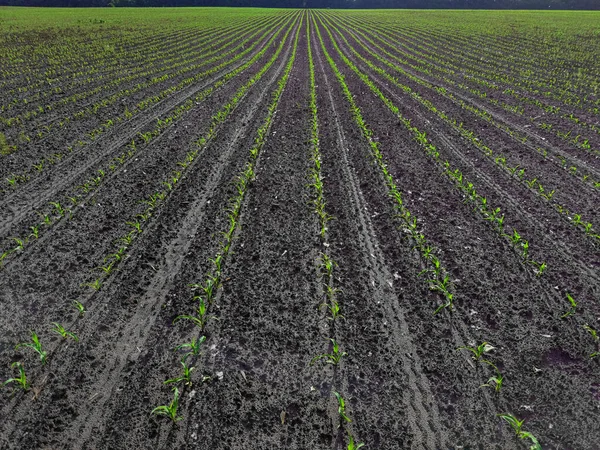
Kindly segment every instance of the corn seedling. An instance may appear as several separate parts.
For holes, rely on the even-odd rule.
[[[465,346],[457,348],[456,350],[467,350],[473,353],[472,357],[475,361],[479,361],[483,355],[489,352],[495,348],[487,342],[483,342],[483,343],[476,347],[471,347]]]
[[[39,225],[37,226],[31,226],[30,228],[32,231],[32,233],[28,236],[33,238],[35,239],[38,239],[39,237]]]
[[[151,414],[164,415],[170,418],[174,423],[183,419],[183,417],[177,415],[177,411],[179,403],[179,391],[176,386],[174,389],[174,397],[169,405],[162,405],[157,407],[152,410]]]
[[[329,285],[327,285],[326,284],[325,289],[327,296],[330,300],[334,299],[337,294],[337,293],[342,292],[342,290],[338,288],[335,288]]]
[[[78,312],[80,317],[83,317],[85,312],[85,310],[84,306],[81,302],[77,300],[73,300],[73,304],[75,308],[76,308]]]
[[[584,324],[583,326],[585,330],[589,332],[594,340],[595,341],[599,341],[600,339],[596,330],[587,324]]]
[[[337,267],[337,263],[330,258],[327,254],[323,253],[322,253],[320,258],[321,262],[320,266],[319,266],[322,270],[323,273],[327,275],[328,278],[332,277],[333,269],[336,265]]]
[[[138,221],[134,222],[126,222],[126,224],[130,226],[136,231],[139,233],[142,233],[141,223]]]
[[[331,315],[330,320],[335,320],[340,318],[344,318],[344,316],[340,314],[341,308],[340,309],[339,304],[335,299],[331,299],[331,303],[324,303],[319,306],[322,307],[320,308],[325,307],[330,310]]]
[[[25,241],[21,239],[17,238],[13,238],[13,239],[17,244],[17,246],[12,250],[15,251],[22,251],[24,247],[25,243]]]
[[[496,373],[496,375],[489,378],[486,384],[481,385],[480,387],[493,387],[496,392],[500,392],[503,384],[504,378],[497,367],[492,363],[486,360],[480,360],[493,368]]]
[[[189,343],[185,343],[180,345],[175,348],[175,352],[176,351],[183,349],[190,349],[189,353],[194,354],[192,355],[197,355],[199,354],[200,344],[201,344],[206,340],[206,336],[201,336],[200,338],[196,338],[192,339]]]
[[[496,392],[500,392],[503,383],[504,377],[498,372],[496,375],[489,378],[486,384],[481,385],[481,387],[493,387]]]
[[[17,368],[19,371],[19,378],[11,378],[6,381],[1,385],[6,386],[11,383],[17,384],[22,390],[27,391],[30,386],[27,380],[25,371],[22,362],[15,362],[11,364],[11,368]]]
[[[42,346],[36,333],[32,331],[31,336],[32,343],[20,343],[15,346],[15,351],[22,347],[26,347],[30,348],[36,352],[40,357],[42,364],[46,363],[47,352],[42,350]]]
[[[515,432],[516,436],[521,439],[530,439],[533,444],[530,448],[530,450],[541,450],[542,448],[538,440],[534,435],[529,432],[522,430],[522,426],[524,422],[524,420],[519,421],[514,415],[510,414],[499,414],[497,415],[508,423],[509,423]]]
[[[189,367],[186,361],[188,353],[182,358],[180,362],[183,368],[183,372],[181,376],[164,381],[164,384],[168,384],[177,383],[184,381],[186,385],[191,385],[191,373],[194,369],[194,367]]]
[[[54,211],[61,217],[62,217],[66,214],[67,210],[64,208],[62,206],[59,202],[50,202],[50,205],[54,207]]]
[[[576,308],[578,304],[577,304],[572,296],[567,292],[566,295],[571,305],[571,309],[561,316],[561,318],[566,318],[572,315],[576,312]]]
[[[342,357],[348,354],[345,352],[341,352],[338,343],[334,339],[330,338],[332,345],[332,353],[326,354],[321,354],[316,356],[311,360],[310,365],[313,365],[317,360],[325,359],[326,363],[336,365],[338,364]]]
[[[97,279],[92,282],[86,283],[81,286],[86,286],[91,288],[96,291],[97,291],[101,288],[102,284],[102,283],[101,279]]]
[[[62,336],[63,338],[68,339],[69,337],[78,342],[79,340],[77,336],[74,333],[67,330],[61,325],[55,322],[53,322],[54,328],[53,332],[54,331]]]
[[[351,420],[346,414],[345,405],[345,401],[343,398],[338,392],[334,392],[335,397],[337,398],[338,404],[338,413],[341,419],[346,422],[351,422]]]
[[[546,262],[539,263],[533,260],[530,260],[530,264],[531,262],[535,267],[536,265],[536,276],[539,277],[544,274],[547,268],[547,266]]]
[[[197,311],[198,315],[197,316],[187,315],[182,315],[178,316],[174,319],[173,324],[180,320],[189,320],[193,322],[196,326],[203,330],[207,323],[209,319],[217,318],[214,316],[210,316],[207,314],[208,310],[208,306],[207,301],[198,296],[194,298],[198,300],[198,307]]]
[[[348,434],[348,443],[347,450],[357,450],[364,446],[366,445],[363,443],[355,443],[354,437],[350,434]]]

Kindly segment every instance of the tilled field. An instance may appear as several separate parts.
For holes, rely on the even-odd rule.
[[[600,346],[600,79],[598,13],[319,11],[241,9],[72,10],[0,9],[0,330],[0,444],[1,449],[115,449],[119,448],[286,449],[423,449],[600,449]]]

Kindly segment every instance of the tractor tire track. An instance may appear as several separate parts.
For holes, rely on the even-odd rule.
[[[241,66],[259,52],[277,30],[275,30],[264,38],[262,43],[245,59],[236,63],[233,67],[229,66],[208,81],[200,84],[196,84],[173,96],[165,98],[133,119],[134,124],[132,128],[128,128],[129,123],[125,123],[120,129],[110,131],[104,134],[83,152],[79,152],[55,165],[52,172],[41,177],[35,178],[22,189],[10,195],[0,203],[0,207],[6,211],[6,215],[0,223],[0,236],[14,234],[20,222],[30,215],[34,210],[39,209],[48,204],[57,194],[66,190],[84,180],[86,174],[95,173],[94,168],[103,161],[110,159],[139,132],[155,121],[163,114],[181,104],[203,89],[216,82],[230,72]]]
[[[389,282],[394,278],[387,265],[379,247],[374,229],[367,214],[368,209],[357,176],[348,159],[348,145],[332,93],[332,88],[325,70],[320,48],[316,48],[314,53],[319,73],[323,78],[328,104],[327,109],[333,118],[333,127],[336,131],[336,140],[337,154],[341,161],[344,183],[348,190],[348,199],[352,214],[358,222],[358,233],[355,238],[360,249],[362,263],[369,273],[368,278],[373,287],[372,297],[380,300],[383,308],[392,328],[389,338],[394,342],[396,348],[402,350],[395,361],[402,369],[407,380],[408,388],[403,393],[404,406],[408,407],[407,418],[413,441],[413,448],[445,448],[447,436],[441,429],[435,405],[430,402],[432,396],[427,378],[423,374],[414,344],[410,336],[405,318],[397,296],[389,286]],[[313,42],[318,42],[313,30]],[[329,228],[336,227],[334,222]],[[414,359],[406,355],[415,355]]]
[[[142,295],[137,294],[137,306],[126,321],[115,319],[114,315],[124,313],[107,307],[105,303],[98,306],[100,316],[89,322],[87,327],[101,327],[109,322],[115,329],[110,330],[110,334],[117,337],[116,342],[108,339],[99,344],[87,344],[85,349],[78,350],[78,354],[70,360],[75,368],[83,361],[89,360],[90,355],[112,355],[112,361],[104,363],[101,369],[97,367],[92,380],[85,380],[82,393],[73,392],[52,401],[43,408],[38,409],[33,418],[27,401],[23,401],[10,411],[11,419],[5,426],[1,436],[10,436],[14,433],[21,433],[39,418],[46,417],[52,425],[44,437],[44,441],[51,441],[53,435],[60,442],[65,407],[71,412],[70,427],[79,430],[72,448],[79,448],[90,439],[95,440],[99,424],[105,415],[124,410],[111,408],[103,409],[105,404],[117,397],[122,390],[119,386],[127,367],[131,367],[138,359],[147,356],[138,350],[147,347],[146,343],[149,338],[162,340],[165,329],[156,336],[152,331],[159,314],[164,314],[160,307],[173,287],[173,280],[166,276],[172,269],[182,266],[184,258],[189,258],[190,252],[181,252],[181,246],[188,250],[195,240],[186,241],[186,232],[196,233],[199,227],[205,227],[201,217],[208,217],[201,210],[216,192],[223,196],[223,190],[215,189],[220,183],[227,182],[224,178],[225,173],[231,173],[232,168],[225,172],[225,167],[233,161],[233,152],[240,149],[236,145],[240,139],[249,140],[244,134],[265,102],[268,93],[283,69],[291,48],[288,42],[283,60],[265,82],[259,96],[251,103],[245,102],[246,113],[227,125],[232,132],[219,131],[219,135],[226,139],[226,152],[216,154],[217,166],[204,173],[207,180],[201,196],[193,200],[193,207],[187,211],[181,229],[175,228],[176,236],[165,246],[166,258],[162,266],[149,281],[149,290]],[[73,367],[59,367],[53,377],[58,383],[69,378],[68,374],[73,372]],[[98,333],[99,329],[89,328],[80,333],[83,341],[90,342]],[[34,447],[40,444],[35,433],[26,434]],[[136,250],[144,240],[140,240],[130,254],[130,261],[138,259]],[[198,159],[191,172],[202,167],[204,161]],[[144,383],[148,383],[148,373],[139,373]],[[83,415],[74,413],[73,405],[79,410],[90,412]],[[182,181],[176,189],[191,185]],[[7,418],[9,411],[3,410],[2,415]],[[170,198],[168,202],[177,204],[176,199]],[[138,265],[129,270],[138,271]],[[110,291],[112,283],[106,287]],[[235,140],[229,141],[232,135]],[[160,221],[155,221],[156,227]],[[120,416],[119,421],[125,420]]]

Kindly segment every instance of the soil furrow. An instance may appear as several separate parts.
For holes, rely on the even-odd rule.
[[[114,343],[110,340],[94,344],[87,344],[85,349],[77,349],[77,354],[72,359],[75,368],[78,362],[96,360],[96,355],[113,354],[113,363],[106,363],[103,371],[97,370],[93,377],[82,373],[81,393],[70,392],[73,387],[69,386],[69,392],[64,388],[65,395],[49,403],[40,413],[47,417],[56,429],[55,435],[60,437],[61,425],[65,419],[61,414],[67,406],[71,411],[75,405],[90,412],[85,416],[75,415],[76,419],[73,425],[81,431],[75,435],[78,443],[83,444],[98,425],[100,418],[111,411],[122,413],[124,409],[102,409],[101,405],[109,400],[113,401],[118,398],[123,374],[132,374],[130,369],[140,356],[144,359],[148,354],[140,354],[140,349],[150,350],[146,341],[151,338],[157,345],[157,349],[163,348],[164,344],[158,344],[164,338],[165,332],[173,333],[168,325],[172,320],[172,307],[167,312],[168,316],[164,317],[165,311],[160,308],[160,304],[171,306],[172,291],[165,297],[155,297],[152,290],[146,292],[147,286],[141,285],[136,289],[132,287],[121,293],[117,287],[122,283],[118,283],[112,288],[108,285],[109,291],[95,300],[98,317],[87,326],[96,327],[81,331],[86,341],[100,333],[109,333],[118,338]],[[236,173],[235,167],[227,157],[227,152],[233,161],[239,160],[232,151],[240,152],[235,140],[230,145],[228,142],[232,135],[249,142],[251,138],[244,136],[244,132],[236,133],[236,129],[245,130],[252,121],[256,122],[255,115],[260,112],[261,106],[268,97],[267,93],[281,71],[286,58],[284,56],[284,61],[260,90],[246,100],[244,104],[245,114],[240,112],[236,119],[227,125],[232,132],[223,129],[219,135],[223,137],[225,144],[210,146],[211,152],[217,151],[215,161],[220,161],[221,166],[204,168],[202,163],[197,166],[202,169],[201,175],[211,180],[202,191],[208,200],[212,193],[218,193],[221,200],[214,203],[214,208],[224,203],[226,191],[222,188],[213,190],[217,186],[210,183],[222,184],[227,182],[226,173]],[[152,272],[142,258],[135,251],[130,254],[130,261],[137,261],[135,271],[126,274],[136,280],[136,271],[142,271],[144,279],[149,282],[151,289],[156,288],[160,289],[160,293],[165,294],[173,286],[161,286],[166,280],[159,279],[164,270],[149,277],[147,272]],[[180,222],[164,231],[169,238],[163,245],[165,252],[178,251],[177,225],[182,226]],[[55,375],[55,383],[65,382],[73,367],[62,367],[54,370],[60,371],[61,376]],[[114,295],[126,309],[120,311],[107,307],[107,300],[110,299],[110,294]],[[144,253],[153,260],[157,255],[152,252],[148,255],[148,247],[142,243],[141,247]],[[144,383],[149,383],[148,373],[133,373],[142,376]],[[154,321],[140,319],[145,313],[155,317]],[[189,258],[191,252],[177,254],[178,258]],[[201,221],[195,225],[206,229],[207,225]],[[188,217],[191,220],[198,211],[191,211]],[[221,145],[225,145],[228,150],[223,156]],[[136,343],[129,340],[132,336],[138,336]],[[187,180],[183,186],[195,186]],[[160,329],[152,328],[156,323],[160,324]],[[187,193],[188,202],[198,195],[192,197]],[[132,433],[133,445],[137,435]],[[152,390],[156,392],[156,384],[152,384]],[[146,413],[141,409],[140,414],[147,417]],[[203,239],[204,243],[209,236],[205,234]],[[149,239],[154,240],[154,236],[151,232]],[[200,174],[190,175],[197,179]],[[159,315],[163,315],[163,319],[155,318]],[[146,430],[150,435],[155,432]],[[120,438],[114,442],[120,444]],[[177,202],[174,198],[169,202]],[[90,402],[95,406],[90,408]],[[15,419],[13,425],[19,422]],[[182,264],[179,260],[175,264]],[[146,403],[147,399],[140,399]],[[125,420],[122,416],[118,420]],[[163,226],[159,225],[157,231]],[[221,172],[221,177],[216,176]],[[31,417],[32,423],[36,422]],[[228,165],[227,171],[223,172]]]

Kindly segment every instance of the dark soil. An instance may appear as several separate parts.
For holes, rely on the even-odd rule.
[[[0,392],[0,449],[348,449],[348,434],[369,449],[510,449],[529,448],[497,414],[510,413],[525,421],[523,428],[537,437],[544,449],[600,449],[598,358],[589,358],[599,348],[584,325],[600,330],[600,250],[598,244],[533,191],[509,175],[446,122],[366,65],[333,33],[342,51],[439,150],[442,160],[461,170],[493,207],[503,210],[506,230],[518,229],[529,242],[531,254],[550,268],[541,276],[484,220],[400,121],[339,56],[317,14],[284,11],[279,19],[293,18],[258,61],[201,100],[73,206],[72,217],[58,218],[6,258],[0,272],[0,381],[19,374],[11,363],[22,362],[32,387],[25,393],[11,383]],[[80,185],[106,167],[138,133],[152,129],[156,121],[248,60],[268,43],[271,33],[240,61],[163,100],[0,198],[0,253],[17,245],[16,236],[27,236],[54,200],[66,205]],[[558,200],[597,224],[599,192],[539,157],[538,153],[432,90],[394,72],[394,76],[470,130],[475,130],[483,142],[536,173],[559,191]],[[224,259],[220,286],[208,310],[211,318],[203,331],[177,316],[196,313],[198,292],[191,285],[205,282],[228,226],[228,208],[237,192],[234,182],[244,169],[292,52],[297,28],[301,27],[294,63],[256,162],[255,178],[248,184],[231,250]],[[379,147],[405,203],[451,278],[455,310],[433,314],[444,298],[428,288],[424,262],[398,218],[381,171],[356,121],[326,52],[341,73]],[[313,169],[308,45],[314,58],[323,193],[330,222],[321,238],[309,173]],[[146,206],[142,203],[177,169],[182,177],[143,226],[112,273],[104,278],[99,268]],[[188,168],[178,165],[207,133],[214,115],[273,57],[287,29],[291,29],[277,60],[248,91]],[[173,398],[172,386],[163,383],[180,375],[184,350],[175,347],[205,335],[198,354],[184,360],[193,370],[190,384],[180,383],[179,422],[150,413]],[[332,281],[343,317],[332,321],[323,305],[326,294],[319,266],[323,253],[335,260]],[[523,129],[525,121],[455,89],[456,96],[495,114],[504,124]],[[549,138],[549,149],[566,153],[596,171],[595,160]],[[48,353],[45,366],[31,349],[14,345],[27,342],[34,330]],[[167,36],[167,49],[194,48],[195,33],[187,32],[177,47],[177,36]],[[333,338],[345,354],[336,365],[312,358],[332,351]],[[495,347],[480,362],[463,346],[475,347],[485,341]],[[505,378],[501,391],[483,386],[494,373],[492,363]],[[78,343],[52,332],[55,321],[78,335]],[[52,140],[60,145],[78,136],[79,130],[70,128]],[[345,398],[349,423],[340,418],[335,392]],[[570,306],[567,293],[579,302],[574,315],[564,317]],[[354,46],[361,55],[388,71],[364,49]],[[82,301],[87,311],[79,317],[72,300]],[[23,165],[39,155],[33,151],[19,156]],[[104,281],[98,291],[86,285],[100,277]],[[317,26],[327,51],[321,48]],[[342,31],[352,45],[351,33]]]

